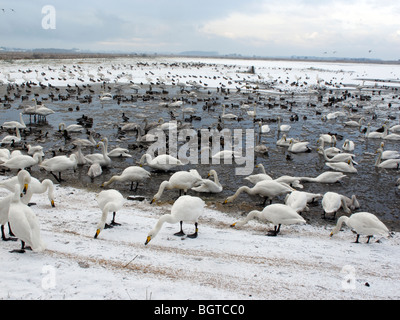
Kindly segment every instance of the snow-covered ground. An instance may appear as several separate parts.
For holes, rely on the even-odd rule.
[[[40,222],[42,238],[48,249],[39,253],[28,251],[24,254],[12,253],[8,251],[21,247],[19,242],[0,242],[0,266],[1,274],[0,299],[198,299],[203,300],[248,299],[400,299],[400,237],[396,232],[392,238],[373,238],[370,244],[365,244],[365,238],[358,244],[353,243],[356,236],[346,227],[338,234],[331,238],[330,229],[308,225],[283,226],[280,235],[273,237],[265,236],[266,230],[272,227],[255,220],[240,229],[234,229],[229,226],[238,219],[208,207],[199,222],[199,237],[195,239],[177,237],[172,234],[179,230],[179,225],[165,224],[158,235],[145,247],[146,235],[154,226],[160,216],[169,212],[169,207],[160,207],[140,202],[127,200],[122,210],[117,213],[115,220],[123,225],[102,231],[96,240],[94,236],[101,214],[96,199],[96,194],[82,190],[57,185],[55,192],[56,207],[52,209],[46,194],[34,195],[32,201],[37,204],[32,207]],[[192,232],[195,226],[184,224],[184,230]],[[2,197],[9,191],[0,190]]]

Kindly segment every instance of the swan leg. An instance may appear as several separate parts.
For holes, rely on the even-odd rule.
[[[54,177],[58,183],[61,183],[61,174],[59,171],[59,177],[57,177],[52,171],[51,173]]]
[[[356,237],[355,243],[359,243],[359,239],[360,235],[358,233]]]
[[[185,234],[183,231],[182,224],[183,226],[183,221],[180,221],[180,231],[174,234],[176,236],[184,236]]]
[[[367,237],[367,242],[365,243],[369,243],[370,239],[374,236],[372,235],[368,236]]]
[[[113,218],[111,222],[111,226],[120,226],[121,224],[120,223],[116,223],[115,220],[115,218],[116,212],[113,212]]]
[[[21,240],[21,249],[15,249],[8,252],[12,253],[25,253],[25,242]]]
[[[274,230],[272,230],[268,231],[267,236],[277,236],[277,235],[280,231],[281,224],[279,224],[277,228],[276,224],[274,227]]]
[[[14,236],[16,235],[12,232],[11,227],[9,221],[8,223],[9,234],[10,236]]]
[[[4,229],[4,225],[1,225],[1,237],[3,241],[16,241],[17,239],[18,238],[14,238],[8,237],[8,239],[5,235]],[[10,233],[10,237],[11,235],[13,236],[15,235]],[[10,231],[11,233],[11,230]]]
[[[196,238],[197,238],[198,234],[198,224],[196,221],[195,226],[195,233],[188,235],[186,236],[193,239]]]

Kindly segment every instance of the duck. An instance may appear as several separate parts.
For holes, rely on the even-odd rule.
[[[162,215],[159,219],[154,228],[148,233],[145,244],[146,245],[153,239],[154,239],[159,232],[165,222],[172,224],[179,222],[180,224],[180,231],[173,235],[180,236],[184,236],[185,234],[183,231],[183,222],[194,223],[195,227],[195,232],[186,236],[193,239],[198,237],[198,218],[202,215],[204,211],[205,203],[201,198],[188,195],[185,195],[178,198],[174,203],[171,209],[171,213]]]
[[[334,170],[346,173],[357,173],[358,171],[353,165],[353,161],[351,160],[346,161],[348,162],[326,162],[325,165]]]
[[[331,237],[339,232],[343,223],[345,223],[357,233],[355,243],[359,243],[359,238],[361,234],[366,235],[368,239],[366,243],[369,243],[370,239],[375,235],[389,236],[389,231],[385,224],[380,221],[374,214],[367,212],[358,212],[353,214],[349,217],[345,216],[341,216],[337,221],[336,225],[333,229],[330,234]]]
[[[193,190],[197,192],[206,193],[218,193],[222,192],[223,188],[223,187],[219,181],[217,172],[213,169],[209,171],[208,176],[209,177],[214,177],[214,181],[213,181],[209,179],[203,179],[201,185],[196,187],[190,188]]]
[[[154,169],[166,171],[168,171],[177,167],[182,166],[183,166],[183,163],[178,159],[172,156],[166,154],[157,156],[153,160],[150,154],[146,153],[140,158],[139,165],[142,166],[146,164],[150,167]]]
[[[267,222],[271,222],[274,226],[274,230],[270,230],[267,234],[269,236],[276,236],[279,234],[281,225],[305,224],[306,222],[294,209],[287,205],[283,204],[272,204],[265,207],[262,211],[254,210],[249,213],[246,218],[238,222],[232,224],[231,227],[240,227],[246,224],[247,222],[256,217]]]
[[[291,126],[286,124],[281,125],[281,117],[278,116],[277,118],[278,124],[278,131],[281,132],[289,132],[291,128]]]
[[[246,186],[242,186],[237,190],[235,194],[227,198],[224,202],[224,204],[234,201],[242,192],[246,192],[250,195],[258,195],[265,198],[263,205],[264,205],[268,199],[272,204],[272,199],[280,195],[286,194],[296,190],[287,184],[278,182],[273,180],[265,180],[259,182],[251,188]]]
[[[186,195],[188,190],[194,187],[197,187],[203,184],[203,180],[199,174],[196,169],[192,169],[188,171],[180,171],[176,172],[172,175],[168,181],[164,181],[160,184],[158,192],[154,195],[152,201],[151,199],[151,204],[160,199],[165,189],[168,190],[175,189],[179,189],[181,194],[182,189]]]
[[[335,215],[332,217],[335,218],[337,211],[341,208],[343,208],[344,212],[348,214],[352,211],[348,208],[346,200],[343,196],[335,192],[326,192],[322,198],[323,216],[325,219],[326,213]]]
[[[290,139],[289,144],[288,151],[294,153],[300,153],[311,152],[311,148],[309,147],[308,146],[309,142],[294,142],[294,140],[292,139]]]
[[[24,154],[14,156],[5,162],[0,164],[0,165],[12,170],[20,169],[26,169],[31,167],[42,162],[42,157],[41,153],[36,153],[32,156],[28,155],[22,155]]]
[[[141,182],[145,180],[150,178],[151,174],[150,172],[141,167],[137,166],[130,166],[126,168],[125,168],[120,175],[115,175],[111,177],[112,178],[102,184],[101,187],[106,187],[112,183],[115,182],[122,182],[129,181],[131,182],[130,189],[132,191],[136,191],[138,187],[139,182]],[[133,185],[135,181],[136,183],[135,189],[133,189]]]
[[[29,246],[34,252],[40,252],[45,250],[46,246],[41,237],[40,232],[40,227],[39,222],[35,214],[31,208],[23,203],[22,202],[20,196],[20,185],[16,184],[13,196],[10,203],[9,212],[9,220],[11,229],[14,234],[21,242],[21,250],[13,250],[9,252],[25,253],[25,245]]]
[[[302,182],[307,182],[326,183],[330,184],[332,183],[336,183],[340,181],[347,176],[341,172],[340,172],[327,171],[322,173],[316,177],[298,177],[301,183]]]
[[[72,154],[68,157],[64,155],[58,156],[42,161],[39,165],[39,167],[51,173],[59,183],[62,181],[61,177],[61,173],[67,170],[71,169],[76,170],[77,166],[77,160],[76,155]],[[54,173],[58,173],[58,177],[54,174]]]
[[[112,161],[110,157],[108,156],[105,144],[101,141],[96,145],[101,148],[102,152],[103,153],[90,154],[85,156],[86,161],[91,164],[97,163],[102,167],[108,167],[111,165]]]
[[[15,121],[11,121],[5,122],[2,124],[2,128],[7,129],[12,129],[16,128],[21,129],[25,129],[26,127],[26,125],[23,119],[23,117],[22,113],[19,113],[20,121],[21,122]]]
[[[104,228],[108,228],[120,225],[120,224],[115,222],[115,218],[116,214],[123,206],[125,202],[124,198],[120,192],[114,189],[104,190],[99,193],[97,197],[97,201],[102,213],[101,219],[97,226],[96,231],[94,238],[97,238],[100,233]],[[113,212],[113,217],[110,225],[106,225],[106,220],[109,212]]]
[[[375,166],[379,168],[390,169],[399,169],[400,163],[400,159],[388,159],[382,162],[382,160],[381,162],[383,152],[382,148],[378,148],[376,152],[378,154],[377,158],[375,162]]]

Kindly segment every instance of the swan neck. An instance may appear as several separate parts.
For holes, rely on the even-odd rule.
[[[346,225],[349,218],[346,216],[341,216],[338,220],[336,225],[334,229],[332,231],[333,234],[335,234],[339,232],[341,228],[343,223],[346,223]]]
[[[236,226],[240,227],[244,225],[254,218],[259,216],[261,213],[260,211],[254,210],[253,210],[242,220],[236,223]]]

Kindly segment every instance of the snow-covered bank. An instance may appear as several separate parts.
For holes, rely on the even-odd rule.
[[[28,251],[24,254],[9,253],[11,249],[19,248],[20,242],[0,242],[1,257],[0,264],[2,283],[0,287],[0,299],[199,299],[203,300],[236,299],[399,299],[400,285],[400,236],[396,233],[392,238],[382,239],[373,238],[370,244],[365,244],[365,238],[358,244],[353,243],[356,236],[347,228],[330,239],[329,235],[332,229],[308,225],[282,226],[281,234],[276,237],[265,237],[266,230],[271,227],[257,221],[252,221],[240,229],[234,229],[229,226],[238,219],[207,207],[199,225],[199,235],[197,239],[182,238],[173,236],[180,226],[166,224],[157,236],[148,245],[144,245],[148,231],[152,229],[160,215],[169,211],[169,207],[161,207],[127,200],[123,210],[117,213],[116,221],[123,225],[101,231],[98,239],[93,239],[101,214],[96,201],[96,194],[82,190],[57,185],[55,192],[55,208],[51,207],[46,194],[33,196],[32,201],[36,203],[32,208],[39,218],[43,238],[48,248],[40,254]],[[194,226],[185,224],[183,229],[189,232],[193,230]],[[8,191],[1,189],[0,196],[7,195]]]

